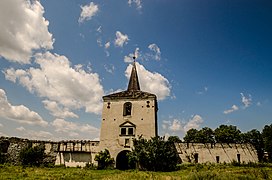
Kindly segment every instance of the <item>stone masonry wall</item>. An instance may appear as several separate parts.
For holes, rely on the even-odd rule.
[[[242,163],[257,162],[258,162],[258,158],[257,153],[254,147],[250,144],[223,144],[219,143],[213,144],[207,143],[205,144],[201,143],[176,143],[175,145],[178,153],[183,163],[189,162],[194,163],[230,163],[234,161]]]
[[[94,160],[95,155],[100,151],[100,145],[99,141],[63,141],[59,142],[45,141],[39,141],[10,137],[12,138],[4,137],[0,137],[0,152],[1,156],[6,156],[9,162],[15,165],[20,165],[19,157],[20,151],[24,148],[30,145],[33,147],[42,144],[45,146],[45,152],[47,156],[44,160],[45,163],[50,163],[58,165],[73,166],[84,166],[88,163],[95,163]],[[258,162],[257,154],[255,148],[250,144],[224,144],[216,143],[218,144],[186,143],[177,143],[175,144],[177,152],[183,163],[226,163],[230,163],[234,161],[244,163],[254,162]]]
[[[68,159],[69,164],[65,161],[61,161],[63,162],[58,161],[59,156],[60,152],[62,154],[67,154],[67,153],[71,154],[71,156],[81,154],[86,156],[86,154],[90,154],[91,159],[87,158],[87,160],[83,159],[81,164],[84,166],[86,163],[93,163],[94,159],[94,155],[98,153],[98,149],[99,143],[98,141],[62,141],[58,142],[48,141],[41,141],[24,139],[13,137],[0,137],[0,152],[1,156],[5,156],[6,157],[8,162],[15,165],[19,165],[20,163],[19,155],[21,150],[29,146],[35,147],[36,146],[43,145],[45,146],[45,150],[46,158],[44,159],[44,163],[49,164],[47,163],[59,165],[63,164],[64,165],[73,164],[73,159]]]

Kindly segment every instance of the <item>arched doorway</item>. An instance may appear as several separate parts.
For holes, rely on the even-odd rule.
[[[117,155],[116,160],[116,168],[121,170],[125,170],[129,169],[129,166],[127,154],[131,151],[125,150],[124,150],[122,151]]]

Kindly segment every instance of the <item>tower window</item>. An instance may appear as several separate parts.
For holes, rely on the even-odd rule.
[[[127,102],[124,104],[123,111],[123,116],[130,116],[131,114],[132,107],[132,103],[131,102]]]
[[[128,128],[128,135],[134,135],[133,128],[131,127],[132,128]]]
[[[136,128],[132,127],[121,127],[121,134],[119,135],[124,136],[134,136],[135,134],[134,129]]]
[[[120,136],[135,136],[136,130],[136,126],[132,123],[128,121],[124,123],[123,123],[119,126],[120,128]]]
[[[150,101],[147,101],[147,106],[145,107],[149,108],[150,106]]]
[[[126,138],[125,141],[125,147],[130,147],[129,144],[130,144],[129,139]]]
[[[126,128],[121,128],[121,135],[126,135]]]

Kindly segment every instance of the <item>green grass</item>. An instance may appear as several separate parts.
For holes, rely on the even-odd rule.
[[[184,165],[180,166],[180,170],[172,172],[154,172],[142,171],[130,170],[126,171],[114,170],[95,170],[76,168],[68,168],[60,167],[48,168],[26,167],[18,166],[0,165],[0,179],[114,179],[123,180],[127,179],[131,180],[136,179],[163,179],[167,180],[178,179],[198,179],[196,180],[205,179],[237,179],[241,180],[246,179],[272,179],[272,165],[258,166],[243,166],[221,165],[210,164],[204,165],[198,164],[196,165]]]

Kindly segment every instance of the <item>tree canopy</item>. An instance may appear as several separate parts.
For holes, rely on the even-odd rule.
[[[240,143],[241,137],[241,132],[236,126],[230,125],[220,125],[219,127],[214,130],[215,137],[215,141],[221,143]]]
[[[168,141],[169,142],[175,143],[179,143],[182,142],[178,136],[169,136]]]
[[[156,171],[171,171],[176,170],[177,166],[177,165],[180,161],[179,157],[176,151],[176,149],[173,143],[169,141],[164,141],[164,138],[160,137],[155,137],[148,140],[140,138],[138,140],[134,138],[134,147],[131,153],[129,153],[129,160],[131,164],[132,162],[136,163],[137,168],[141,170]]]
[[[264,151],[264,143],[262,135],[258,130],[254,129],[245,133],[241,134],[241,142],[245,143],[249,143],[253,145],[255,148],[256,149],[259,161],[263,161]]]

